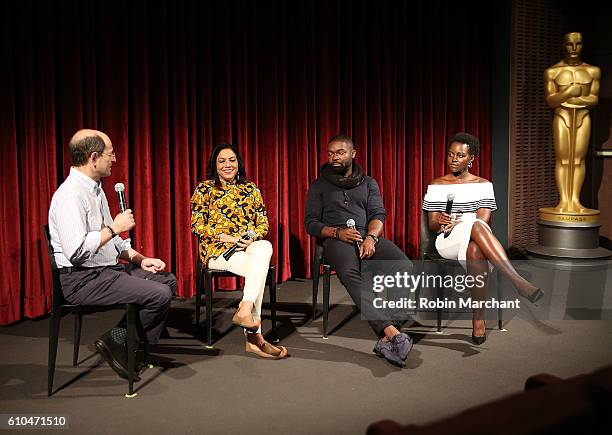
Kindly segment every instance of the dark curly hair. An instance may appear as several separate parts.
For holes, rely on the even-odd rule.
[[[480,152],[480,144],[479,139],[468,133],[463,132],[455,134],[448,142],[447,149],[454,142],[456,142],[468,145],[469,153],[474,156],[478,156]]]
[[[217,187],[221,187],[221,182],[218,173],[217,174],[216,160],[220,152],[225,149],[231,149],[236,155],[238,163],[238,172],[236,178],[236,182],[239,184],[244,183],[247,181],[244,163],[236,145],[225,143],[221,143],[216,145],[213,149],[207,165],[207,172],[206,177],[210,180],[214,180]]]

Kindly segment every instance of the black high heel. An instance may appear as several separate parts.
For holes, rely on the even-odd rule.
[[[472,342],[477,345],[479,345],[483,344],[486,340],[486,334],[483,336],[476,336],[472,334],[471,339],[472,337]]]
[[[484,334],[481,336],[477,336],[472,333],[471,338],[473,343],[477,345],[479,345],[483,344],[486,340],[486,325],[483,320],[484,330]]]
[[[527,299],[532,303],[534,303],[543,298],[545,294],[543,290],[539,288]]]
[[[533,292],[528,296],[520,295],[524,297],[533,304],[534,304],[539,300],[543,298],[545,294],[543,290],[539,288],[537,290]]]

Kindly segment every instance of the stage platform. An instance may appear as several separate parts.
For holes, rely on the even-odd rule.
[[[544,372],[564,378],[593,371],[612,362],[612,321],[531,321],[511,319],[506,323],[507,332],[497,331],[495,321],[488,321],[488,341],[479,347],[470,341],[471,326],[469,320],[446,321],[443,335],[435,334],[435,320],[405,326],[416,342],[404,369],[393,367],[372,353],[375,338],[367,324],[356,315],[338,329],[325,341],[321,336],[322,318],[309,321],[311,281],[290,281],[278,286],[281,343],[288,347],[292,356],[288,360],[269,361],[244,355],[243,332],[231,326],[232,300],[238,294],[227,294],[215,304],[220,310],[214,329],[222,336],[211,350],[193,336],[193,300],[175,300],[167,325],[168,334],[154,354],[158,366],[146,370],[137,386],[137,398],[124,398],[127,386],[90,348],[94,340],[118,320],[119,312],[90,315],[84,319],[79,368],[72,368],[72,318],[63,318],[55,383],[56,392],[50,399],[46,396],[48,319],[26,321],[0,329],[0,413],[69,415],[70,433],[105,434],[111,433],[184,434],[363,434],[370,423],[389,418],[402,424],[430,422],[522,390],[528,376]],[[335,306],[330,313],[330,325],[332,329],[352,313],[352,304],[344,288],[332,277],[332,302]]]

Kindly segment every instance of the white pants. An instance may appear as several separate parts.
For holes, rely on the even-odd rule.
[[[245,278],[244,291],[242,300],[253,302],[254,306],[253,317],[257,320],[261,320],[261,309],[270,260],[273,251],[271,243],[265,240],[259,240],[252,243],[243,251],[236,252],[226,261],[222,255],[216,258],[210,258],[208,265],[209,268],[231,272]],[[258,331],[261,332],[261,326]]]

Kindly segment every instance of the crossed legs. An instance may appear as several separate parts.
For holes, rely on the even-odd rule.
[[[484,272],[488,272],[488,261],[500,270],[504,275],[508,277],[515,286],[521,296],[529,298],[533,296],[539,289],[520,275],[512,265],[509,260],[502,245],[487,226],[476,220],[472,228],[471,235],[471,239],[466,252],[468,274],[475,276],[478,275],[483,276]],[[475,309],[472,322],[474,336],[481,337],[485,335],[485,330],[484,309]],[[488,279],[483,287],[474,287],[472,290],[472,298],[476,300],[481,300],[486,297],[488,290]]]

